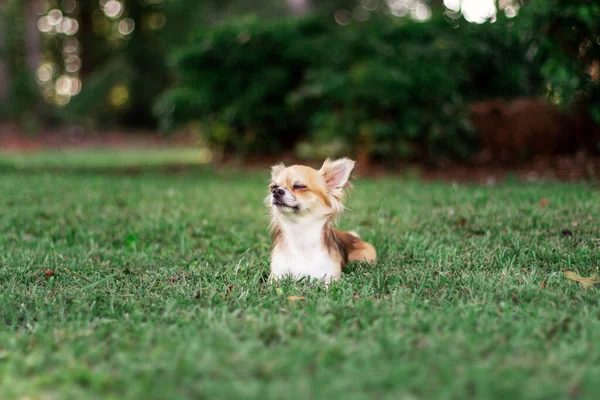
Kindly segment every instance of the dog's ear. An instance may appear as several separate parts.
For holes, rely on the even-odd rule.
[[[331,190],[342,189],[347,185],[356,162],[345,157],[334,161],[328,159],[326,160],[320,170],[321,174],[324,176],[327,187]]]
[[[271,176],[272,180],[276,180],[275,179],[285,168],[285,166],[282,162],[271,167]]]

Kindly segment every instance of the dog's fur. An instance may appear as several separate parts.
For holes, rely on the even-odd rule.
[[[287,167],[282,164],[272,167],[272,181],[270,187],[270,194],[266,200],[271,212],[274,245],[271,256],[271,279],[278,279],[287,276],[297,279],[305,277],[328,281],[340,279],[342,268],[350,261],[365,261],[370,263],[376,260],[376,251],[372,245],[362,241],[356,233],[340,231],[334,228],[335,219],[344,211],[343,200],[355,162],[349,159],[344,158],[334,161],[326,160],[320,170],[298,165]]]

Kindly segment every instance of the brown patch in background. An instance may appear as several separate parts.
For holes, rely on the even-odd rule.
[[[495,100],[475,103],[471,105],[471,118],[477,134],[481,138],[482,150],[473,160],[482,163],[493,161],[513,162],[536,156],[543,156],[572,153],[580,149],[586,149],[592,152],[597,151],[596,145],[600,139],[600,128],[594,125],[591,120],[584,115],[569,116],[560,112],[557,108],[544,99],[538,98],[518,98],[511,101]]]

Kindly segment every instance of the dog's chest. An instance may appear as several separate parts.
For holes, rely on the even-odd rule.
[[[271,263],[271,274],[276,278],[282,278],[286,276],[290,276],[296,279],[303,277],[307,277],[325,280],[325,281],[339,279],[341,275],[341,263],[333,259],[327,250],[324,245],[318,246],[301,246],[277,245],[273,251]]]

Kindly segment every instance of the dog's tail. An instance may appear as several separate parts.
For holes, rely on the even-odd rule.
[[[347,232],[336,230],[336,235],[346,254],[349,262],[356,261],[364,261],[368,263],[371,263],[375,261],[377,257],[374,247],[369,243],[362,241],[357,233],[352,231]]]

